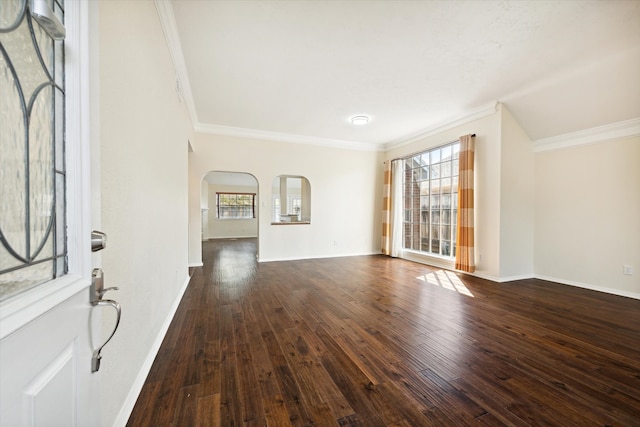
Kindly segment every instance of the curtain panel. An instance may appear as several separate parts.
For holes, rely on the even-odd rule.
[[[382,244],[382,253],[386,255],[391,255],[391,242],[390,238],[391,230],[391,161],[389,160],[384,163],[383,190],[383,205]]]
[[[382,241],[382,253],[394,257],[399,257],[402,249],[401,244],[403,214],[402,201],[402,188],[403,162],[399,160],[386,161],[384,165],[383,202],[383,218]]]
[[[475,272],[474,227],[474,168],[475,146],[475,137],[471,135],[465,135],[460,138],[459,171],[458,205],[457,224],[456,252],[455,269],[468,272]]]
[[[404,167],[404,161],[400,160],[393,160],[391,164],[391,230],[390,243],[391,251],[390,255],[393,257],[400,257],[402,250],[403,220],[403,195],[402,191],[403,187]]]

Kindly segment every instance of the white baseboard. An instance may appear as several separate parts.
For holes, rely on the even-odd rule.
[[[611,294],[640,300],[640,293],[629,292],[618,289],[605,287],[589,284],[582,283],[573,281],[546,276],[540,275],[533,275],[537,279],[544,280],[558,283],[582,288],[596,291]]]
[[[380,252],[369,252],[365,253],[361,253],[341,254],[332,254],[318,255],[299,257],[285,258],[287,257],[279,258],[268,258],[258,257],[258,262],[263,263],[267,262],[290,261],[313,259],[337,258],[342,257],[365,256],[376,255],[380,255]]]
[[[203,241],[215,240],[236,239],[254,239],[258,237],[257,235],[253,236],[241,235],[243,236],[211,236],[204,240]]]
[[[520,280],[524,280],[534,278],[534,275],[532,274],[516,275],[512,276],[498,277],[476,272],[472,273],[468,273],[462,272],[465,274],[469,274],[473,276],[488,280],[499,283],[503,283],[513,281]]]
[[[190,281],[190,277],[187,277],[184,282],[172,306],[169,311],[161,328],[157,335],[139,372],[112,426],[126,426],[127,422],[129,418],[155,359],[166,334],[175,314]]]
[[[201,260],[200,262],[190,263],[189,262],[188,267],[201,267],[203,266],[203,262]]]
[[[528,274],[500,277],[489,275],[477,271],[473,273],[461,272],[460,273],[483,279],[489,280],[493,282],[502,283],[520,280],[524,280],[533,278],[582,288],[605,293],[636,299],[640,299],[640,293],[630,292],[618,289],[577,282],[558,278],[535,274]],[[402,258],[407,260],[424,264],[432,267],[448,269],[452,271],[459,272],[446,264],[447,260],[441,261],[436,258],[432,258],[404,251]]]

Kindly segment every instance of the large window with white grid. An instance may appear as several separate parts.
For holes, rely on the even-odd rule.
[[[450,258],[455,258],[456,227],[458,196],[458,179],[460,142],[457,141],[404,158],[403,201],[404,212],[403,223],[403,249]]]

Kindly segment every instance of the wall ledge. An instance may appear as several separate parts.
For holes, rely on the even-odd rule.
[[[632,137],[640,136],[640,118],[637,118],[628,120],[583,130],[547,138],[544,138],[533,141],[533,152],[540,152],[558,150],[590,144]]]

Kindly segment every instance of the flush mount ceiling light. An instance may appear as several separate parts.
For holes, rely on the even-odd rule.
[[[360,115],[359,116],[355,116],[351,118],[351,123],[358,126],[365,125],[369,122],[369,118],[368,116]]]

